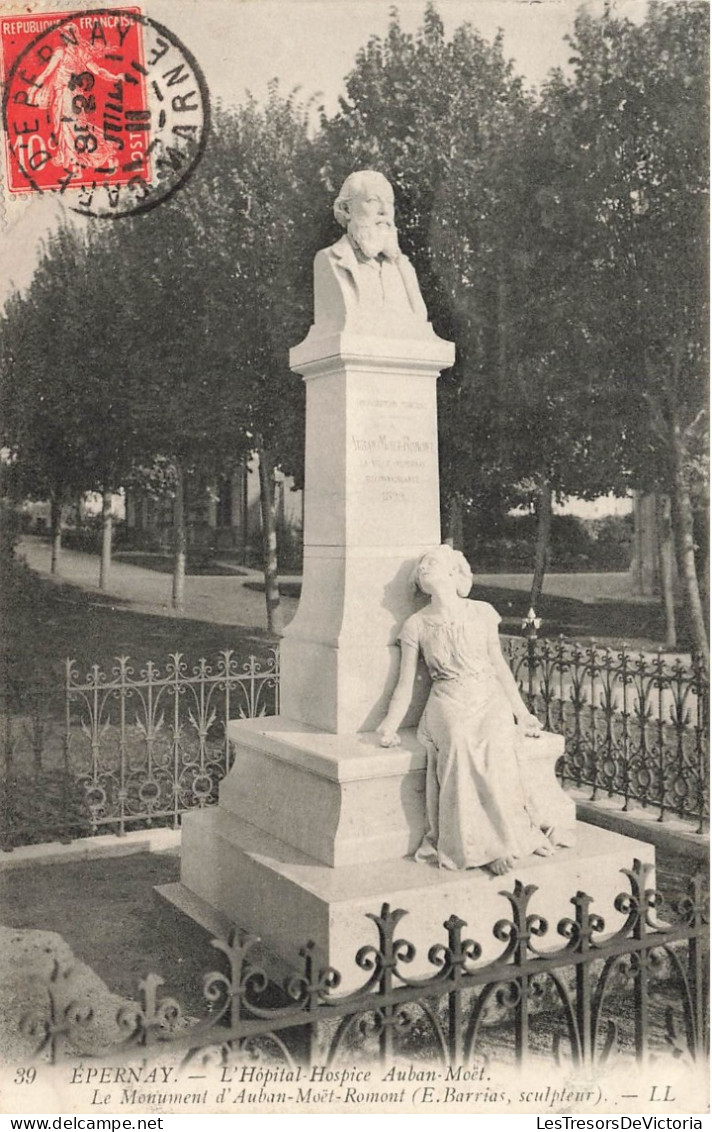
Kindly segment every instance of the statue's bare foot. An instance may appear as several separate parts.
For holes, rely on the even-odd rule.
[[[555,851],[555,847],[551,842],[547,842],[534,849],[534,854],[539,856],[546,857],[552,856]]]
[[[514,865],[514,860],[510,857],[502,857],[489,862],[487,866],[494,875],[503,875],[512,869]]]

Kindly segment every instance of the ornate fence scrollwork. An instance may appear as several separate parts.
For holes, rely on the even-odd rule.
[[[604,920],[591,906],[591,897],[579,891],[571,899],[573,914],[552,927],[535,911],[537,887],[517,883],[507,895],[512,916],[488,927],[502,947],[496,959],[481,965],[482,946],[465,932],[467,925],[454,915],[445,922],[446,942],[435,943],[427,952],[432,972],[416,979],[409,972],[416,946],[400,935],[406,911],[385,906],[370,917],[379,937],[358,950],[355,963],[367,976],[355,991],[340,993],[340,974],[331,968],[318,968],[311,943],[301,950],[302,967],[277,986],[252,956],[258,939],[235,931],[229,941],[213,941],[227,963],[224,971],[211,971],[204,979],[205,1018],[188,1024],[174,998],[157,998],[161,980],[152,975],[139,984],[139,1002],[119,1009],[117,1046],[100,1052],[82,1043],[81,1031],[91,1023],[92,1010],[76,1008],[71,981],[53,974],[48,984],[46,1013],[37,1010],[21,1024],[25,1035],[36,1038],[35,1054],[50,1061],[93,1054],[176,1052],[183,1064],[197,1057],[220,1064],[257,1054],[287,1066],[319,1063],[330,1067],[363,1055],[388,1063],[401,1055],[456,1066],[477,1057],[526,1059],[533,1053],[589,1068],[626,1053],[640,1061],[665,1052],[694,1061],[709,1054],[705,950],[709,915],[696,877],[676,909],[664,909],[659,894],[648,886],[649,865],[636,860],[626,874],[630,888],[615,899],[615,909],[624,919],[616,931],[606,934]]]
[[[222,650],[214,666],[202,659],[191,668],[180,653],[171,655],[163,673],[150,660],[137,676],[126,657],[120,657],[109,678],[95,665],[83,683],[72,662],[67,662],[66,695],[73,775],[83,783],[93,832],[109,823],[120,833],[136,821],[168,819],[177,827],[181,813],[216,802],[218,783],[230,768],[230,752],[225,725],[233,717],[243,718],[276,713],[279,676],[277,650],[263,666],[253,655],[241,665],[232,650]]]
[[[219,783],[231,766],[226,724],[231,719],[277,714],[279,707],[279,652],[272,648],[264,661],[252,656],[242,663],[232,650],[222,650],[213,664],[204,659],[191,666],[180,653],[172,654],[162,670],[150,660],[137,672],[127,657],[119,657],[108,676],[97,664],[82,678],[74,661],[67,660],[63,710],[59,710],[45,690],[24,693],[22,705],[4,704],[3,845],[10,848],[19,843],[91,835],[103,830],[120,834],[143,825],[178,825],[181,813],[215,803]],[[36,714],[42,716],[44,742],[37,751]],[[52,806],[41,805],[49,790]]]
[[[694,654],[688,664],[678,657],[669,659],[662,652],[652,655],[571,643],[564,640],[539,639],[533,626],[524,637],[503,637],[504,653],[532,711],[536,712],[549,730],[566,735],[566,752],[560,772],[563,782],[590,788],[592,801],[602,797],[620,798],[623,811],[635,804],[653,811],[660,822],[670,815],[693,820],[700,834],[709,823],[709,676],[702,659]]]

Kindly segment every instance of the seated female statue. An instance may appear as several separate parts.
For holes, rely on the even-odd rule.
[[[400,632],[401,662],[399,678],[386,715],[378,730],[384,747],[399,745],[397,732],[411,701],[419,651],[423,657],[433,684],[416,734],[427,750],[425,835],[415,859],[455,870],[485,866],[499,876],[512,868],[515,859],[534,853],[547,856],[553,853],[555,834],[535,825],[520,774],[517,752],[523,736],[539,736],[540,722],[528,711],[500,647],[498,633],[499,615],[489,603],[467,599],[473,577],[464,556],[445,544],[423,555],[414,571],[414,582],[430,599],[429,605],[407,618]]]

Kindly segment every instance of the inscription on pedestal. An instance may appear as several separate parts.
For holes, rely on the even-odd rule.
[[[353,426],[348,437],[350,473],[354,492],[363,495],[366,506],[389,505],[393,508],[416,503],[429,486],[433,472],[437,470],[437,447],[432,428],[432,407],[424,400],[368,398],[362,397],[357,402],[358,423]]]

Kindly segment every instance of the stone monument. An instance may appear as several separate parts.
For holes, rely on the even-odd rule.
[[[404,933],[421,946],[412,973],[427,970],[427,945],[444,938],[442,922],[455,912],[485,941],[493,923],[511,910],[501,890],[517,879],[538,885],[540,913],[554,917],[569,914],[568,899],[581,887],[609,910],[622,882],[617,870],[653,856],[649,846],[592,827],[580,826],[577,849],[564,849],[553,858],[523,858],[509,878],[496,878],[478,869],[452,873],[409,860],[424,837],[425,754],[413,731],[428,689],[428,675],[422,672],[398,747],[384,751],[376,733],[397,677],[399,658],[396,633],[415,605],[409,578],[416,559],[440,542],[436,386],[440,372],[454,363],[455,347],[437,336],[428,320],[415,271],[398,246],[392,189],[382,174],[363,170],[348,177],[333,208],[346,233],[331,247],[316,254],[314,269],[314,322],[305,340],[290,351],[290,367],[304,378],[307,390],[303,596],[281,646],[281,708],[278,716],[229,723],[234,765],[221,785],[219,806],[184,816],[181,882],[160,891],[214,933],[238,925],[258,934],[271,952],[291,963],[307,939],[315,942],[320,958],[342,971],[344,989],[364,978],[353,962],[357,946],[376,941],[376,928],[367,917],[385,902],[410,910]],[[564,749],[562,737],[544,735],[526,741],[541,784]]]
[[[286,716],[331,733],[346,734],[374,729],[384,711],[388,690],[395,680],[398,658],[394,641],[399,622],[412,608],[408,580],[412,560],[439,539],[439,510],[436,379],[454,360],[454,346],[437,337],[428,321],[414,268],[398,249],[392,189],[383,175],[366,170],[349,176],[335,204],[335,213],[348,230],[335,245],[318,253],[314,265],[314,323],[305,341],[291,351],[290,366],[304,377],[307,389],[303,589],[299,609],[282,642],[282,711]]]

